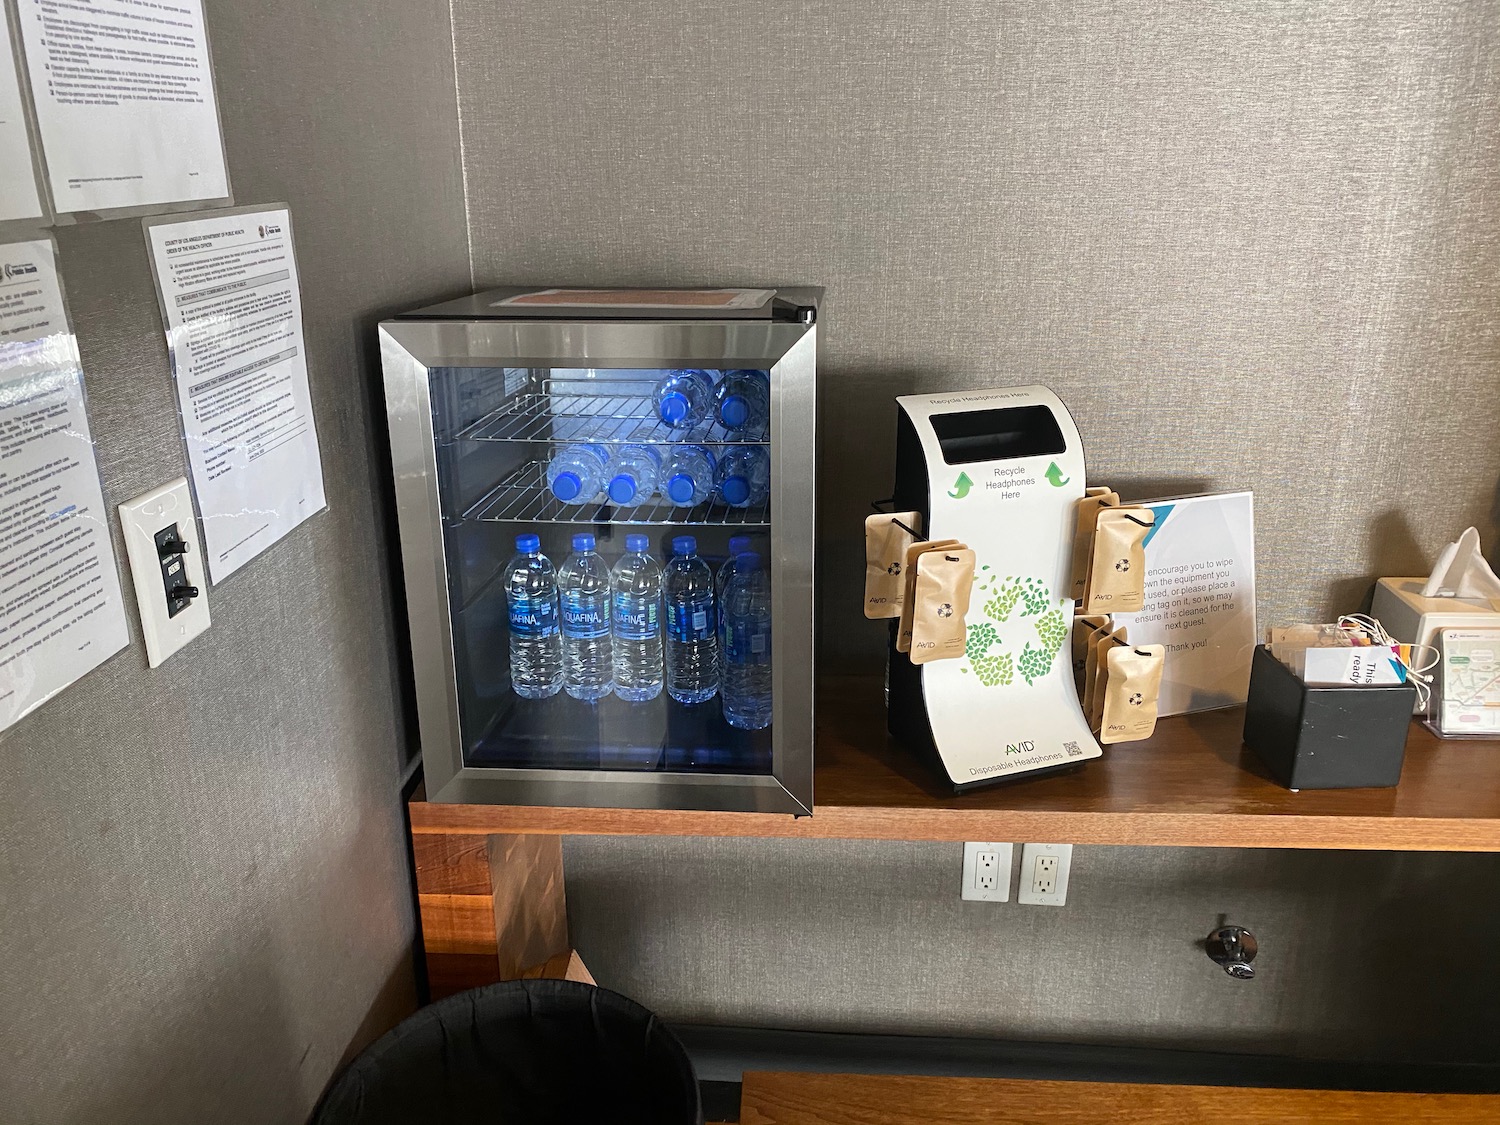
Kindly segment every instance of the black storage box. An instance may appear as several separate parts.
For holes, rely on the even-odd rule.
[[[1411,684],[1372,686],[1308,686],[1261,645],[1254,652],[1243,739],[1280,783],[1293,790],[1397,786],[1417,693]]]

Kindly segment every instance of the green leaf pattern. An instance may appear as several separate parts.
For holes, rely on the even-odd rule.
[[[982,593],[993,591],[981,607],[988,619],[968,626],[966,641],[966,657],[970,667],[983,684],[990,687],[1012,685],[1017,671],[1029,686],[1048,673],[1067,636],[1063,601],[1053,599],[1045,583],[1034,577],[1010,577],[1001,582],[991,576],[984,576],[976,587]],[[1019,605],[1019,618],[1034,618],[1035,637],[1026,641],[1018,658],[1009,652],[991,651],[1006,644],[995,624],[1007,624]]]

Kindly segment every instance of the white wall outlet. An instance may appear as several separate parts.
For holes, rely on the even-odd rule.
[[[202,550],[186,478],[179,479],[118,506],[150,667],[154,668],[210,627]]]
[[[1069,844],[1040,844],[1028,843],[1023,846],[1017,901],[1024,904],[1061,906],[1066,902],[1073,846]]]
[[[1013,843],[965,842],[964,847],[963,878],[960,898],[967,900],[1008,902],[1013,855]]]

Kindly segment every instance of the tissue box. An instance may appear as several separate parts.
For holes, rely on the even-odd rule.
[[[1309,687],[1261,645],[1254,652],[1243,739],[1280,784],[1292,789],[1388,787],[1399,784],[1416,692],[1412,685]]]
[[[1438,629],[1500,627],[1500,614],[1486,600],[1426,597],[1421,594],[1426,578],[1383,578],[1378,581],[1373,599],[1371,613],[1397,641],[1410,644],[1436,645],[1435,636]]]

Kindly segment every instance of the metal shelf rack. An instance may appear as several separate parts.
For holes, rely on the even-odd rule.
[[[716,422],[707,422],[688,430],[670,428],[657,417],[651,395],[568,394],[543,391],[520,394],[500,408],[471,423],[456,435],[459,440],[509,442],[587,442],[605,444],[638,443],[652,445],[686,442],[720,445],[770,445],[766,437],[749,439],[732,433]]]
[[[464,512],[464,519],[499,522],[646,525],[718,525],[766,528],[770,526],[769,507],[733,508],[715,499],[693,507],[677,507],[658,496],[642,504],[630,507],[616,506],[606,501],[583,504],[565,504],[554,496],[547,484],[545,459],[527,462],[505,474],[492,490]]]

